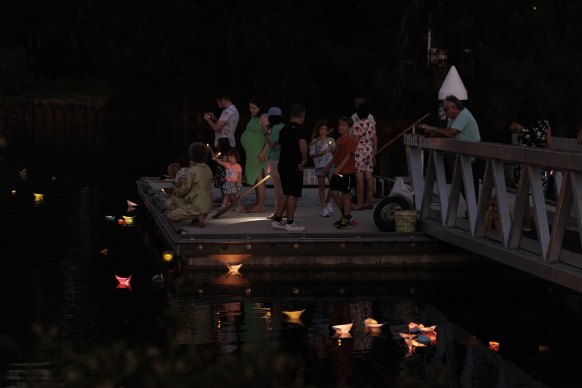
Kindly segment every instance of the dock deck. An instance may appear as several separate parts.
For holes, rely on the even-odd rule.
[[[333,224],[338,218],[337,211],[332,217],[321,217],[316,187],[304,187],[303,196],[299,201],[295,219],[307,229],[302,232],[290,232],[273,229],[267,217],[273,208],[274,189],[267,188],[267,211],[256,213],[244,213],[231,210],[215,219],[211,217],[220,204],[209,214],[204,229],[187,223],[169,223],[163,205],[166,196],[162,189],[171,187],[171,183],[156,178],[144,177],[137,181],[138,193],[171,250],[181,257],[188,266],[209,268],[242,261],[255,267],[268,266],[303,268],[333,266],[337,268],[362,267],[374,268],[401,265],[441,264],[465,261],[473,255],[446,243],[427,237],[422,232],[394,233],[380,231],[373,221],[373,210],[354,211],[353,216],[357,223],[350,229],[339,230]],[[254,193],[242,199],[243,205],[253,203]]]

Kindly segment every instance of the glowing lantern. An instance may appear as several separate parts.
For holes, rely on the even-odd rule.
[[[40,202],[44,200],[44,194],[40,193],[33,193],[35,202]]]
[[[172,262],[173,260],[173,252],[169,251],[164,251],[162,257],[164,262]]]
[[[301,320],[301,316],[305,310],[304,308],[303,310],[293,311],[282,311],[282,313],[286,315],[288,319],[287,320],[288,323],[291,323],[299,325],[304,326],[303,322]]]
[[[499,343],[494,341],[490,341],[489,344],[489,349],[493,351],[498,352],[499,350],[500,345]]]
[[[118,224],[121,225],[125,225],[125,220],[123,218],[119,218],[117,221]]]
[[[133,221],[134,217],[132,216],[122,216],[125,223],[125,225],[133,225]]]
[[[131,288],[130,281],[132,277],[132,275],[130,275],[127,277],[126,278],[115,275],[116,280],[117,278],[118,284],[116,288],[121,289],[129,289],[131,292]]]
[[[293,319],[299,319],[305,310],[304,308],[303,310],[293,311],[282,311],[282,313],[286,315],[288,318]]]
[[[13,197],[16,196],[16,190],[11,190],[11,194]]]
[[[110,222],[114,222],[116,218],[114,217],[116,216],[108,215],[105,217],[106,221]]]
[[[108,248],[104,248],[106,249],[102,249],[100,252],[100,254],[104,255],[108,255]]]
[[[350,324],[342,324],[333,326],[331,327],[335,330],[334,337],[337,338],[351,338],[351,336],[350,331],[353,325],[353,323],[348,323]]]
[[[370,335],[373,336],[379,336],[382,334],[381,331],[381,327],[385,324],[383,323],[378,323],[375,319],[371,318],[367,318],[364,322],[365,326],[365,332]]]
[[[549,347],[544,345],[539,345],[538,347],[539,353],[545,353],[549,352]]]
[[[232,265],[226,264],[229,271],[228,270],[228,275],[232,276],[235,275],[240,275],[239,270],[242,266],[242,264]]]
[[[130,207],[136,207],[139,205],[129,200],[127,200],[127,206]]]

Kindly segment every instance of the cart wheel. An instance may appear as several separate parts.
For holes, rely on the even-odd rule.
[[[400,210],[410,210],[410,203],[404,198],[400,196],[389,196],[380,202],[374,209],[374,222],[380,230],[388,232],[395,232],[395,217],[394,212]]]

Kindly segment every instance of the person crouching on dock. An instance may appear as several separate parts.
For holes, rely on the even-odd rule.
[[[208,153],[208,147],[201,143],[192,143],[189,148],[190,166],[188,169],[185,182],[177,184],[174,193],[176,197],[176,209],[171,211],[168,215],[168,219],[172,222],[177,222],[191,220],[202,228],[206,216],[212,208],[212,198],[213,176],[210,167],[205,163]]]

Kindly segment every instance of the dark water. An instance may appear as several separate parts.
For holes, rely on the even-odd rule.
[[[1,201],[2,318],[0,325],[0,370],[4,387],[28,381],[29,385],[70,384],[80,386],[383,386],[501,387],[536,386],[535,380],[552,387],[578,387],[578,352],[582,343],[577,328],[580,321],[580,295],[492,263],[479,268],[420,269],[349,272],[258,272],[243,266],[240,276],[227,276],[225,272],[192,273],[176,271],[176,265],[165,265],[160,258],[165,247],[143,208],[136,210],[136,225],[127,228],[105,220],[105,215],[127,215],[126,199],[139,202],[132,182],[141,175],[162,175],[167,158],[146,157],[144,151],[121,155],[117,149],[114,155],[99,155],[58,162],[58,158],[5,161]],[[417,349],[411,356],[400,335],[411,321],[437,327],[437,345]],[[352,323],[351,338],[336,338],[332,325]],[[384,324],[378,334],[366,332],[364,320],[371,317]],[[117,287],[115,276],[131,276],[131,290]],[[289,320],[283,311],[304,311],[299,321]],[[28,180],[19,179],[16,172],[27,163]],[[498,354],[487,349],[489,340],[501,343]],[[164,287],[159,289],[151,278],[164,275]],[[34,203],[32,192],[45,193],[43,202]],[[108,255],[99,253],[107,247]]]

